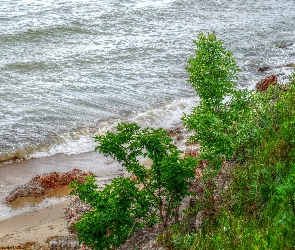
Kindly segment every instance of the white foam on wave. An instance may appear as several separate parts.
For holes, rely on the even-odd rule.
[[[283,67],[276,68],[273,70],[274,74],[278,76],[278,81],[281,83],[285,83],[289,82],[290,75],[291,76],[294,72],[294,68],[289,66],[288,67],[286,66],[281,66]]]
[[[134,122],[143,128],[150,127],[168,129],[178,126],[181,122],[181,118],[183,117],[184,113],[190,113],[191,109],[198,104],[199,100],[198,98],[190,98],[186,99],[182,99],[174,101],[161,108],[153,109],[147,111],[142,113],[139,113],[132,117],[124,121],[120,120],[112,121],[101,123],[97,129],[93,131],[89,134],[85,134],[85,130],[79,137],[79,131],[75,134],[75,138],[69,134],[60,136],[60,143],[51,145],[39,150],[38,149],[26,158],[39,158],[51,156],[58,154],[64,154],[68,155],[85,153],[94,151],[96,144],[93,137],[97,134],[104,134],[108,131],[112,130],[119,122],[128,122],[130,123]]]
[[[75,139],[67,138],[64,134],[64,143],[56,145],[51,146],[48,150],[49,151],[39,151],[35,152],[28,157],[29,158],[39,158],[51,156],[58,154],[67,154],[65,155],[78,154],[93,151],[95,147],[94,141],[92,137],[90,136],[83,136],[78,139],[74,140]]]
[[[165,107],[156,109],[149,110],[143,113],[141,113],[130,119],[131,122],[137,122],[140,126],[145,127],[151,126],[151,127],[167,129],[172,128],[181,123],[181,119],[185,113],[190,113],[192,108],[192,107],[196,106],[199,102],[199,98],[190,98],[186,99],[182,99],[174,101],[170,104],[166,105]]]
[[[97,134],[104,134],[119,122],[113,121],[105,122],[101,123],[97,129],[92,129],[91,132],[87,129],[82,130],[75,133],[67,134],[60,135],[59,142],[49,146],[41,148],[43,150],[37,150],[28,156],[28,158],[39,158],[51,156],[58,154],[67,154],[65,155],[79,154],[94,151],[96,144],[93,137]]]
[[[146,1],[141,1],[136,4],[135,7],[140,8],[144,8],[148,7],[159,8],[159,7],[167,5],[171,3],[172,2],[174,2],[174,0],[167,0],[157,1],[150,0]]]

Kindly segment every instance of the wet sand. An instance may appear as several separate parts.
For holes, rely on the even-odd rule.
[[[70,190],[65,187],[47,191],[44,197],[36,197],[21,198],[9,205],[6,203],[5,198],[10,191],[17,186],[22,185],[31,180],[34,176],[56,171],[57,172],[66,172],[76,168],[86,171],[92,171],[97,177],[98,184],[102,186],[113,178],[124,173],[123,169],[119,163],[111,158],[107,158],[97,152],[75,155],[57,155],[50,157],[26,160],[18,163],[7,164],[0,166],[0,247],[11,245],[15,246],[30,241],[36,241],[42,245],[46,245],[45,240],[53,236],[65,236],[69,235],[66,228],[66,221],[64,217],[64,210],[66,206],[70,201],[70,197],[68,195]]]
[[[36,207],[44,201],[47,203],[48,203],[50,198],[58,200],[57,198],[61,198],[66,197],[70,195],[71,189],[66,186],[62,186],[64,187],[59,187],[52,189],[45,189],[44,193],[45,194],[40,197],[20,197],[10,203],[9,206],[12,209],[21,209],[27,206]]]
[[[22,212],[29,211],[31,204],[28,204],[24,209],[12,209],[11,207],[7,206],[5,198],[9,193],[11,191],[18,186],[26,183],[37,175],[41,175],[45,173],[56,172],[68,172],[75,168],[81,169],[86,172],[91,171],[96,175],[99,182],[106,182],[124,171],[119,163],[111,158],[104,157],[104,156],[97,152],[91,152],[77,155],[57,155],[50,157],[26,160],[18,163],[7,164],[0,166],[0,221],[8,218]],[[48,199],[40,206],[51,205],[53,199]]]

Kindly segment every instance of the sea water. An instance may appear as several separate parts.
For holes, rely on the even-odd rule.
[[[1,1],[0,7],[0,160],[20,158],[41,157],[58,153],[74,154],[93,150],[93,135],[105,131],[113,124],[138,117],[146,125],[168,127],[180,120],[183,112],[190,112],[190,108],[197,102],[195,92],[187,81],[188,75],[185,69],[188,57],[193,56],[195,48],[193,42],[199,32],[205,33],[215,31],[218,38],[223,40],[226,48],[234,52],[238,64],[243,71],[240,76],[239,85],[243,87],[250,87],[262,78],[274,72],[261,73],[256,70],[262,66],[277,66],[294,62],[295,54],[295,4],[293,0],[270,1],[180,0],[123,0],[118,1],[102,0],[95,1],[81,0],[64,1],[60,0],[21,0],[17,1]],[[278,74],[284,78],[284,73],[282,69]]]

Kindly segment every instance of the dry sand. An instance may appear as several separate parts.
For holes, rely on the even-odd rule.
[[[8,219],[0,221],[0,246],[16,246],[24,243],[29,241],[33,241],[37,242],[41,245],[46,245],[45,241],[49,238],[55,236],[68,236],[69,234],[66,227],[66,221],[64,217],[64,209],[71,200],[68,199],[50,207],[35,211],[33,211],[18,215]]]

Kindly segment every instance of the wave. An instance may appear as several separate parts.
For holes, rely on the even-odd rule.
[[[22,61],[18,62],[15,62],[6,64],[2,67],[2,70],[16,72],[24,72],[41,70],[58,69],[58,65],[56,62],[40,61]]]
[[[11,34],[12,33],[4,34],[0,34],[0,42],[4,43],[7,42],[24,42],[28,40],[30,41],[34,39],[49,39],[52,37],[57,38],[55,37],[65,36],[71,34],[92,34],[93,32],[85,25],[80,25],[78,21],[72,23],[57,25],[53,25],[42,27],[41,27],[34,29],[33,28],[24,30],[20,32]]]
[[[148,7],[157,8],[165,7],[173,2],[175,1],[173,0],[169,0],[153,1],[148,0],[146,1],[141,1],[135,4],[135,7],[140,8],[144,8]]]
[[[7,152],[0,154],[0,163],[3,164],[20,161],[26,159],[47,157],[59,154],[64,154],[68,155],[85,153],[94,151],[96,144],[93,137],[97,134],[104,134],[108,131],[112,130],[118,123],[123,122],[131,123],[135,122],[144,128],[149,126],[157,128],[170,129],[180,126],[182,117],[184,113],[190,113],[191,109],[198,104],[199,100],[196,96],[196,98],[190,98],[177,100],[170,103],[163,107],[149,110],[145,112],[135,114],[125,119],[114,119],[102,122],[99,123],[97,127],[88,127],[80,128],[73,132],[60,135],[50,141],[36,145],[26,145],[21,148],[12,149]]]

